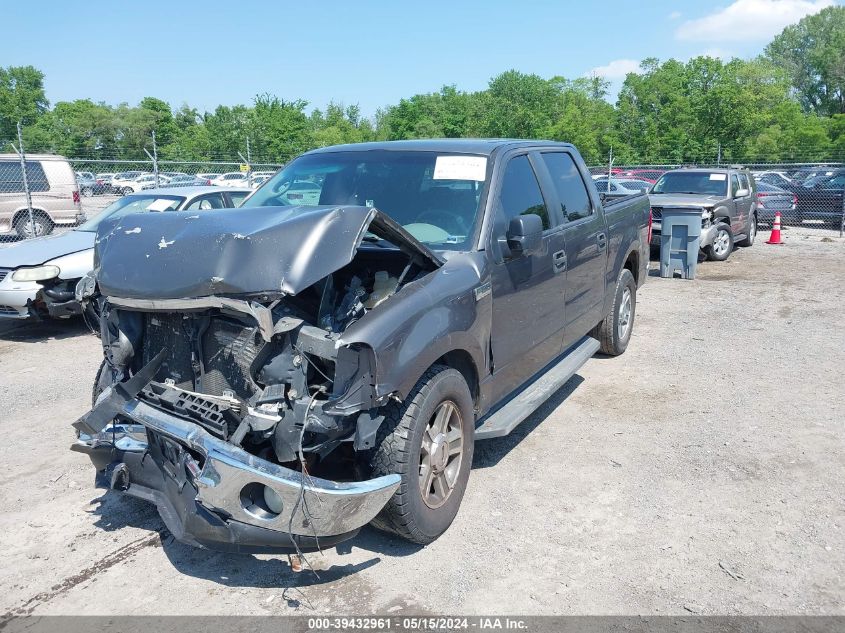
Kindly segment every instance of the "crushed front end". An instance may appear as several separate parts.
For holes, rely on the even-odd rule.
[[[354,246],[338,269],[315,281],[307,276],[288,291],[248,291],[179,298],[160,281],[160,297],[118,295],[113,280],[99,285],[92,278],[81,282],[86,301],[97,301],[104,355],[93,408],[73,424],[79,436],[72,449],[89,455],[97,471],[96,484],[155,503],[168,529],[179,541],[212,549],[241,552],[307,551],[346,540],[376,516],[399,486],[398,474],[368,479],[359,457],[372,447],[382,418],[378,411],[394,395],[377,390],[375,351],[365,345],[342,343],[343,331],[409,283],[431,271],[433,265],[406,250],[356,251],[375,210],[355,211],[360,216]],[[99,252],[100,271],[108,264],[108,252]],[[209,284],[221,284],[222,278],[210,270]],[[262,253],[257,249],[251,265],[259,267]],[[111,235],[128,234],[120,226],[111,228]]]

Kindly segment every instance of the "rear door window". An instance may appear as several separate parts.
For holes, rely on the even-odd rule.
[[[0,162],[0,193],[20,193],[25,191],[21,166],[18,160]],[[29,188],[31,192],[42,192],[49,191],[50,187],[44,170],[40,162],[34,161],[26,161],[26,173]]]
[[[571,155],[565,152],[551,152],[541,154],[555,186],[561,206],[561,210],[566,220],[570,222],[590,216],[593,211],[586,185]],[[599,191],[607,191],[607,180],[596,185]],[[611,181],[611,192],[617,189]]]
[[[226,206],[222,193],[213,193],[198,197],[185,208],[187,210],[207,210],[225,208]]]
[[[248,192],[229,192],[229,196],[231,200],[231,202],[234,207],[238,207],[249,194]]]
[[[735,174],[731,174],[731,191],[730,193],[731,197],[734,197],[739,189],[740,188],[738,176]]]
[[[500,195],[500,199],[506,222],[520,215],[535,214],[541,216],[544,231],[550,228],[548,212],[540,187],[527,155],[522,155],[511,159],[505,169]]]

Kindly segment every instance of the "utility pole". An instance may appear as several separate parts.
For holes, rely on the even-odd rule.
[[[611,144],[609,152],[609,158],[607,180],[606,190],[609,194],[611,190],[611,182],[613,159],[613,155],[612,146]]]
[[[251,189],[252,185],[252,181],[251,154],[249,137],[247,135],[246,140],[246,157],[238,151],[238,156],[247,167],[247,173],[248,185]]]
[[[155,130],[151,131],[153,152],[152,154],[145,148],[143,149],[152,162],[153,167],[153,171],[155,179],[155,188],[159,188],[160,184],[159,172],[157,158],[157,148]]]
[[[717,151],[717,166],[720,166],[721,162],[721,144],[719,141]]]
[[[18,147],[12,146],[19,156],[22,174],[22,182],[27,203],[28,215],[29,221],[30,237],[35,237],[35,225],[33,216],[31,192],[29,187],[23,141],[22,140],[22,128],[19,120],[17,124]]]

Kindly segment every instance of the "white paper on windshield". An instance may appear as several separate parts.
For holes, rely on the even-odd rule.
[[[485,181],[487,161],[486,157],[470,156],[437,156],[433,177],[434,180],[464,180]]]
[[[726,174],[714,173],[713,173],[709,175],[709,180],[714,181],[725,181],[726,179]]]
[[[169,209],[173,204],[175,200],[169,199],[156,199],[146,207],[148,211],[164,211]]]

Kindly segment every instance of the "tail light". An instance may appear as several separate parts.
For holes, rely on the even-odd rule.
[[[797,195],[793,194],[793,208],[797,206],[798,200],[798,199]]]
[[[74,190],[72,195],[73,203],[77,205],[79,205],[81,202],[80,198],[80,194],[78,190]]]
[[[210,179],[208,179],[207,181],[206,179],[206,184],[210,186],[212,183]]]
[[[651,244],[652,237],[653,223],[653,212],[651,208],[649,208],[648,228],[647,235],[647,244]]]

